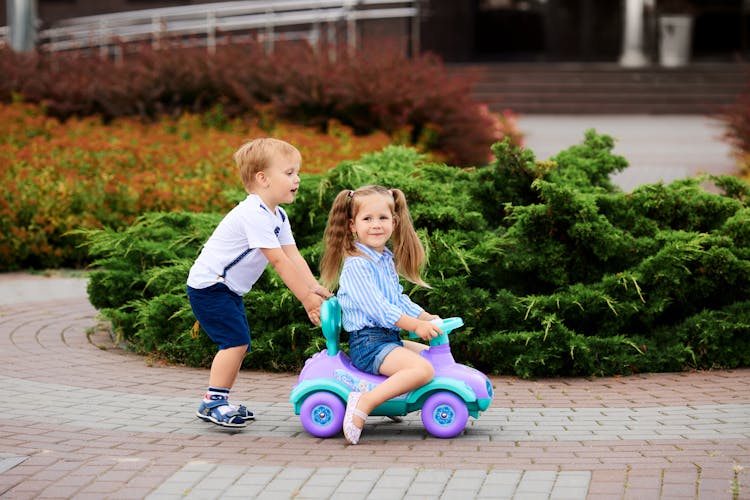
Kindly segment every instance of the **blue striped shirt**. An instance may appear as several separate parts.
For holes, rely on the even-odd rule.
[[[351,332],[368,327],[381,327],[391,329],[399,329],[395,325],[402,315],[418,317],[424,310],[413,302],[403,291],[393,260],[393,253],[387,247],[381,255],[363,244],[355,243],[364,256],[350,256],[345,259],[340,278],[337,297],[343,311],[342,322],[344,330]]]

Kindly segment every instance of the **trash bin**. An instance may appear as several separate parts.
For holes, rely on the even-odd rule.
[[[690,57],[693,18],[689,15],[663,15],[659,17],[659,58],[661,66],[670,67],[678,67],[688,64]]]

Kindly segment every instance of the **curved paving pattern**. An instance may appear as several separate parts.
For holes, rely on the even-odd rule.
[[[49,277],[13,273],[0,276],[0,396],[6,403],[0,415],[0,495],[4,498],[450,498],[567,499],[717,499],[750,496],[749,472],[740,468],[750,466],[750,370],[662,374],[596,379],[562,379],[524,381],[511,377],[492,377],[497,394],[492,407],[455,439],[439,440],[428,436],[416,414],[399,424],[372,417],[359,445],[349,448],[341,437],[321,441],[304,433],[287,399],[297,375],[242,371],[236,386],[236,398],[249,401],[258,419],[242,432],[229,432],[197,420],[192,414],[207,378],[207,370],[160,365],[115,348],[86,298],[83,278]]]

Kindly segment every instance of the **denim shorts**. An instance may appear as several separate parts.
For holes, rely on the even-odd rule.
[[[251,337],[244,304],[242,297],[233,292],[224,283],[218,283],[203,289],[197,289],[187,286],[187,293],[193,313],[203,329],[211,339],[221,349],[248,345],[248,352]]]
[[[370,327],[350,333],[349,344],[350,357],[353,365],[363,371],[374,374],[380,374],[379,370],[385,358],[393,349],[404,345],[399,334],[401,330],[394,330],[376,327]]]

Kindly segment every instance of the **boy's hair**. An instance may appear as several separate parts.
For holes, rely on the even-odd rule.
[[[332,205],[324,235],[324,252],[321,262],[321,282],[330,289],[336,288],[345,256],[361,254],[355,245],[355,239],[349,228],[350,220],[355,218],[360,206],[360,200],[365,197],[375,195],[385,196],[388,200],[394,220],[394,230],[391,238],[394,261],[398,274],[411,282],[422,286],[429,287],[421,278],[421,272],[426,262],[425,250],[414,228],[404,194],[401,190],[372,185],[361,187],[355,191],[345,190],[338,193]]]
[[[256,174],[266,170],[270,165],[273,159],[279,156],[301,159],[301,153],[292,145],[282,140],[271,138],[258,138],[245,143],[234,153],[233,157],[239,169],[243,184],[247,192],[250,192],[253,186]]]

